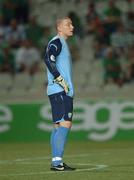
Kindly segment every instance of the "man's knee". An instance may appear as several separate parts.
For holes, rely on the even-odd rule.
[[[61,127],[62,126],[67,128],[71,128],[72,124],[72,122],[67,120],[63,121],[59,123]]]

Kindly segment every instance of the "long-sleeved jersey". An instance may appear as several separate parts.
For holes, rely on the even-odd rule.
[[[71,96],[72,98],[74,95],[74,89],[72,75],[72,61],[69,49],[65,39],[62,37],[58,35],[51,39],[47,46],[44,60],[47,67],[47,75],[48,79],[47,94],[49,95],[61,92],[64,90],[58,83],[54,82],[54,79],[58,77],[60,75],[62,76],[68,85],[69,87],[69,91],[67,95]]]

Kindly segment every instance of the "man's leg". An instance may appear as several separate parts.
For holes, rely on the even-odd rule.
[[[55,129],[53,131],[51,136],[52,160],[52,165],[51,170],[65,170],[64,166],[65,164],[62,159],[63,157],[65,146],[67,140],[68,134],[72,125],[73,99],[70,97],[69,97],[63,93],[59,93],[51,96],[49,96],[52,108],[52,111],[53,121],[55,125]],[[67,170],[67,165],[66,168]],[[71,168],[70,169],[71,171]]]
[[[56,166],[62,163],[63,163],[62,159],[64,152],[64,150],[67,139],[68,134],[71,127],[71,122],[69,121],[64,121],[60,123],[59,122],[59,127],[55,128],[52,133],[51,137],[52,153],[52,165]]]
[[[52,154],[53,156],[52,161],[52,165],[51,170],[75,170],[75,168],[72,168],[68,166],[64,163],[63,162],[62,158],[63,158],[64,151],[67,140],[67,137],[70,129],[72,125],[73,124],[69,121],[64,121],[60,123],[59,126],[55,132],[53,139]]]
[[[54,127],[52,131],[50,141],[52,153],[52,157],[55,157],[55,135],[59,126],[59,124],[54,124]]]

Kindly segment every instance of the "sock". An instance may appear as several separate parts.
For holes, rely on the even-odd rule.
[[[57,131],[57,128],[54,128],[52,131],[50,141],[52,152],[52,157],[54,157],[55,156],[54,151],[55,147],[54,149],[54,137]]]
[[[58,164],[63,163],[62,158],[64,153],[64,149],[66,142],[68,133],[69,133],[70,128],[66,128],[66,127],[65,127],[62,126],[58,127],[56,132],[54,136],[53,136],[52,151],[53,158],[52,159],[52,164],[55,166],[60,165]]]

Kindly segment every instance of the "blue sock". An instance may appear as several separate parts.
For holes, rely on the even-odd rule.
[[[57,128],[54,128],[52,131],[50,141],[52,152],[52,157],[54,157],[55,156],[54,151],[55,147],[54,149],[54,137],[57,131]]]
[[[64,153],[64,149],[66,142],[68,133],[69,133],[70,128],[66,128],[66,127],[65,127],[62,126],[58,127],[56,132],[54,136],[53,135],[52,152],[53,159],[52,160],[52,164],[56,166],[60,164],[61,163],[63,163],[62,158]]]

